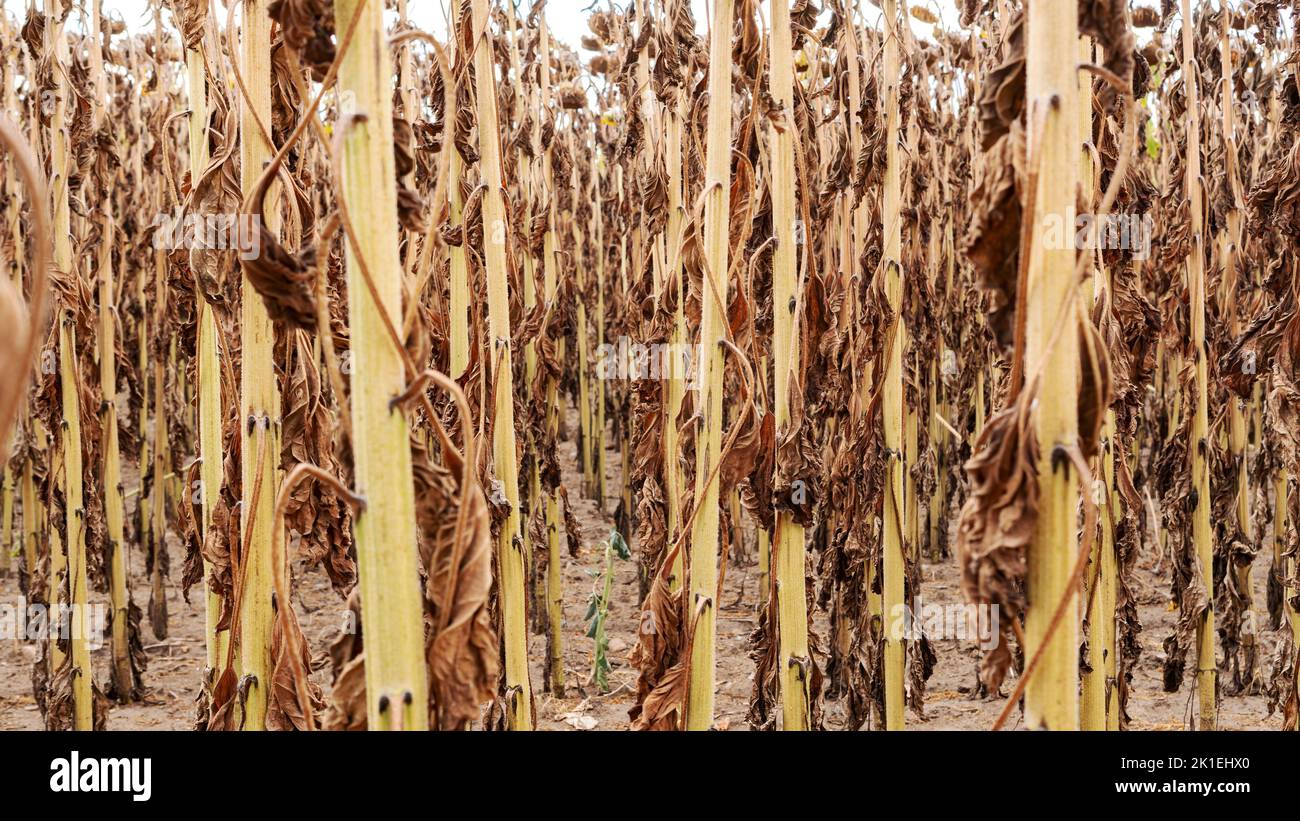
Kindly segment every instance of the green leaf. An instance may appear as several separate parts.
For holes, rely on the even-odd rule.
[[[1149,156],[1154,159],[1158,159],[1161,148],[1161,145],[1156,136],[1156,131],[1152,122],[1148,119],[1146,130],[1146,143],[1145,147]]]
[[[609,544],[612,551],[621,559],[626,561],[631,559],[631,552],[623,536],[616,530],[612,530],[609,539]]]

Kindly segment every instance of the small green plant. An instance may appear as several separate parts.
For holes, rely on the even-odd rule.
[[[608,674],[611,668],[607,656],[609,642],[605,632],[605,623],[608,615],[615,557],[626,561],[631,559],[631,553],[625,540],[617,530],[612,530],[606,544],[604,553],[605,563],[603,572],[592,569],[585,571],[596,581],[588,600],[588,608],[584,620],[588,622],[587,636],[595,641],[593,664],[591,679],[602,694],[609,692]]]
[[[1158,159],[1161,146],[1157,135],[1157,131],[1152,120],[1148,120],[1146,124],[1146,130],[1145,147],[1148,155],[1153,159]]]

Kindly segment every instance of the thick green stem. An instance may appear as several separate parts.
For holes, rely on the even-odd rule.
[[[701,414],[696,443],[696,512],[690,544],[688,613],[693,626],[687,718],[688,730],[709,730],[713,725],[714,698],[719,526],[719,489],[714,470],[720,458],[722,432],[725,319],[728,294],[728,254],[731,150],[731,36],[734,0],[714,0],[709,54],[706,174],[704,197],[704,274],[700,336],[701,355],[697,412]]]
[[[404,359],[386,333],[383,316],[401,317],[402,275],[397,243],[398,228],[391,102],[392,68],[383,28],[383,9],[375,0],[337,0],[336,19],[351,20],[359,2],[366,4],[339,73],[340,91],[357,106],[343,115],[357,115],[344,140],[342,183],[358,246],[348,245],[347,261],[350,325],[354,361],[351,396],[357,492],[365,499],[365,508],[357,515],[356,530],[362,621],[368,636],[365,667],[369,726],[375,729],[427,729],[428,682],[425,668],[423,603],[414,525],[415,513],[408,426],[404,415],[390,404],[405,389]],[[357,257],[364,258],[381,304],[375,304]]]
[[[892,316],[886,339],[887,360],[882,393],[882,415],[885,447],[889,455],[884,505],[882,588],[882,609],[888,629],[884,638],[884,672],[885,726],[889,731],[904,727],[904,637],[899,633],[904,620],[897,616],[904,606],[905,542],[909,520],[916,512],[907,508],[904,424],[907,413],[902,376],[903,353],[907,337],[902,315],[903,273],[901,269],[901,179],[898,139],[899,120],[898,89],[900,78],[898,43],[900,21],[896,0],[884,0],[884,48],[886,144],[886,165],[883,196],[884,255],[886,267],[885,290]]]
[[[510,511],[498,543],[499,590],[506,672],[507,723],[512,730],[532,729],[532,695],[527,659],[525,572],[521,547],[517,451],[513,403],[511,332],[505,250],[506,227],[503,195],[500,141],[488,0],[473,0],[472,8],[477,115],[479,139],[481,179],[484,186],[482,213],[488,300],[489,366],[485,371],[491,381],[489,395],[494,403],[493,424],[493,463],[497,479],[502,483]]]
[[[1070,730],[1079,728],[1078,661],[1078,624],[1071,607],[1047,641],[1053,614],[1063,597],[1077,598],[1077,591],[1070,591],[1071,569],[1077,555],[1078,478],[1070,460],[1058,457],[1057,449],[1077,446],[1078,341],[1075,333],[1054,334],[1062,317],[1077,322],[1077,307],[1062,314],[1063,306],[1077,300],[1074,245],[1051,247],[1044,241],[1046,221],[1061,220],[1072,226],[1078,175],[1078,119],[1075,106],[1078,90],[1075,61],[1061,59],[1062,54],[1078,54],[1076,9],[1048,0],[1032,0],[1029,6],[1026,93],[1030,126],[1037,133],[1031,143],[1036,149],[1027,162],[1038,171],[1024,328],[1026,373],[1042,375],[1033,429],[1038,441],[1039,516],[1029,551],[1026,591],[1029,604],[1025,622],[1025,656],[1030,659],[1043,648],[1040,665],[1025,689],[1025,722],[1030,729]]]
[[[772,283],[775,423],[779,432],[790,424],[790,393],[802,390],[800,359],[795,230],[796,212],[796,185],[794,153],[792,32],[788,0],[772,0],[771,89],[782,119],[770,124],[773,224],[776,235]],[[778,505],[772,551],[775,558],[779,637],[779,672],[784,730],[808,730],[811,723],[808,680],[812,670],[808,648],[805,576],[805,534],[803,526],[794,520],[787,505]]]
[[[1195,352],[1195,367],[1190,451],[1192,492],[1200,501],[1192,512],[1192,535],[1201,577],[1208,598],[1198,627],[1196,679],[1200,730],[1217,729],[1217,663],[1215,655],[1213,569],[1213,538],[1210,519],[1210,491],[1208,457],[1208,379],[1205,338],[1205,261],[1203,197],[1201,171],[1199,102],[1195,47],[1193,41],[1193,15],[1190,0],[1181,0],[1182,28],[1182,74],[1187,104],[1185,144],[1186,156],[1185,196],[1190,205],[1191,237],[1187,269],[1192,345]]]
[[[239,619],[238,674],[251,683],[243,703],[243,726],[251,731],[264,729],[271,665],[271,648],[273,624],[271,547],[280,445],[280,400],[274,368],[274,329],[263,301],[245,275],[242,280],[240,422],[242,508],[241,533],[247,534],[248,553],[240,557],[243,579]],[[250,99],[240,96],[240,138],[241,188],[246,197],[251,193],[272,153],[257,122],[271,126],[270,63],[270,25],[266,0],[245,0],[242,6],[240,70]],[[278,183],[270,188],[265,212],[268,230],[279,231]]]
[[[198,339],[197,345],[199,442],[201,464],[199,472],[202,509],[201,533],[206,534],[221,487],[223,455],[222,442],[221,374],[220,349],[214,312],[206,300],[200,299]],[[206,76],[202,52],[196,48],[185,51],[190,109],[189,138],[191,179],[198,179],[207,165],[209,157],[207,126]],[[206,664],[211,676],[225,658],[228,632],[216,630],[222,607],[221,596],[205,584],[205,630]],[[211,563],[204,559],[205,581],[212,572]]]

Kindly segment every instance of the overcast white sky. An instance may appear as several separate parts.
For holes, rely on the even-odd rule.
[[[575,47],[583,34],[587,33],[586,16],[582,11],[591,0],[551,0],[547,9],[547,20],[555,37]],[[449,0],[408,0],[408,11],[413,23],[425,30],[439,34],[446,30],[445,11],[450,5]],[[105,13],[111,16],[115,13],[120,14],[130,29],[152,26],[147,0],[102,0]],[[21,19],[28,0],[0,0],[9,13]],[[705,0],[692,0],[696,8],[697,19],[702,19]],[[222,0],[215,0],[215,5],[224,21],[225,9]],[[170,20],[170,15],[164,13],[164,20]],[[523,0],[522,6],[526,7],[528,0]],[[88,8],[90,0],[84,0]]]
[[[591,4],[591,0],[549,0],[546,13],[552,36],[576,48],[582,35],[588,33],[585,9]],[[440,34],[445,31],[445,10],[449,5],[449,0],[408,0],[408,9],[413,23],[430,32]],[[152,26],[147,0],[103,0],[103,7],[109,16],[120,15],[130,29]],[[929,0],[925,2],[914,1],[914,5],[924,5],[940,15],[942,21],[949,27],[956,27],[957,10],[952,0]],[[704,31],[710,0],[691,0],[698,26]],[[0,0],[0,4],[12,15],[21,21],[28,0]],[[879,9],[866,0],[862,0],[863,16],[874,24],[880,17]],[[932,27],[912,19],[913,29],[919,34],[929,36]],[[225,9],[222,0],[213,0],[224,20]],[[633,0],[616,0],[615,4],[621,7]],[[762,12],[766,15],[769,3],[762,2]],[[520,0],[521,7],[526,8],[530,0]],[[91,0],[79,0],[88,6]],[[164,20],[169,20],[171,16],[164,13]]]

